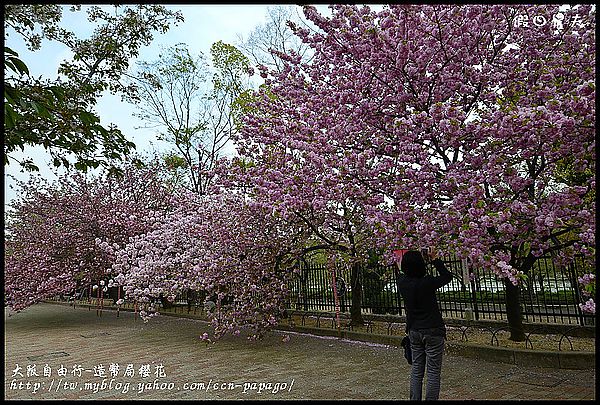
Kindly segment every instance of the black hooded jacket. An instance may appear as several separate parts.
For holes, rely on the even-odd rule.
[[[440,259],[436,259],[431,262],[435,267],[439,275],[437,276],[427,275],[420,277],[410,277],[403,274],[398,274],[397,281],[398,290],[402,296],[405,305],[407,322],[406,331],[421,329],[434,329],[433,333],[445,336],[445,324],[441,315],[435,293],[437,289],[451,282],[452,276]]]

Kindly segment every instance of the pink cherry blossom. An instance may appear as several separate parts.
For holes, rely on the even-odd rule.
[[[471,260],[472,265],[488,268],[515,285],[531,268],[537,257],[550,254],[558,264],[567,264],[581,253],[594,267],[595,231],[595,7],[584,5],[564,11],[567,21],[576,16],[580,26],[516,27],[517,15],[540,15],[551,21],[560,5],[391,5],[378,12],[352,5],[330,5],[332,16],[323,18],[313,6],[304,6],[305,16],[318,27],[317,32],[294,26],[295,33],[315,52],[311,61],[305,62],[293,54],[274,53],[286,63],[281,72],[262,70],[268,78],[244,119],[244,124],[236,139],[238,147],[238,181],[253,194],[258,204],[287,220],[305,224],[317,242],[330,249],[346,250],[357,261],[373,246],[389,251],[397,247],[433,246]]]
[[[145,216],[153,210],[163,210],[170,206],[171,193],[162,180],[156,162],[145,168],[138,168],[134,165],[126,166],[124,177],[116,178],[105,175],[89,176],[76,172],[63,175],[54,183],[35,178],[22,186],[20,198],[12,204],[7,227],[9,231],[5,241],[5,292],[8,304],[15,310],[20,310],[44,299],[60,294],[71,294],[75,289],[82,290],[94,283],[94,288],[103,287],[110,274],[106,273],[113,261],[114,247],[124,245],[130,237],[145,232],[148,225]],[[136,221],[129,219],[134,213],[137,217]]]
[[[201,196],[188,194],[178,199],[176,209],[157,220],[149,231],[134,237],[116,253],[112,272],[120,272],[114,281],[123,286],[126,300],[139,302],[144,310],[140,314],[145,320],[156,312],[164,299],[171,301],[179,294],[192,290],[205,297],[207,312],[213,326],[215,340],[227,333],[238,335],[241,329],[247,329],[254,338],[261,336],[264,330],[274,327],[285,311],[288,285],[294,270],[296,251],[301,244],[303,231],[288,225],[279,217],[265,211],[244,196],[225,192]]]

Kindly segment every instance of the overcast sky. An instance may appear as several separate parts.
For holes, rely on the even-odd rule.
[[[273,7],[277,4],[257,5],[173,5],[166,8],[182,11],[186,21],[176,26],[172,26],[166,34],[156,34],[150,46],[141,49],[138,60],[155,60],[161,47],[182,43],[187,43],[192,54],[202,52],[207,55],[212,44],[219,40],[234,45],[239,42],[238,35],[246,37],[255,27],[266,22],[268,7]],[[97,103],[96,110],[104,127],[113,122],[131,140],[136,143],[137,150],[141,152],[164,148],[151,129],[136,129],[141,123],[132,115],[134,107],[121,101],[119,96],[106,95]],[[69,49],[63,45],[47,41],[43,42],[41,50],[34,52],[28,51],[20,37],[9,32],[6,45],[16,51],[29,68],[31,75],[53,79],[57,78],[57,69],[61,61],[71,56]],[[86,6],[79,12],[69,12],[66,5],[63,14],[62,25],[71,30],[80,38],[86,38],[93,33],[95,25],[87,21]],[[9,166],[5,166],[4,202],[6,211],[6,204],[15,197],[15,179],[24,180],[29,177],[29,173],[21,173],[19,165],[12,161]],[[29,155],[40,168],[40,173],[45,177],[54,179],[49,156],[42,147],[27,147],[22,155],[14,154],[19,159]],[[330,14],[325,4],[316,6],[323,14]]]

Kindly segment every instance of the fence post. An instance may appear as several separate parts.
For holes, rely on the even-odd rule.
[[[392,272],[392,276],[393,286],[396,293],[397,314],[400,316],[402,315],[401,294],[398,287],[398,273],[400,269],[400,263],[401,262],[397,261],[396,262],[393,266],[394,268]]]
[[[102,279],[100,286],[99,285],[100,293],[100,318],[102,315],[103,308],[104,294],[104,286],[105,284],[103,280]]]
[[[568,270],[569,278],[571,279],[572,285],[574,289],[575,301],[574,305],[577,313],[578,322],[581,326],[585,326],[585,318],[581,309],[577,303],[582,302],[582,298],[580,292],[578,284],[576,266],[576,258],[568,266]]]
[[[472,269],[469,269],[468,257],[462,260],[464,267],[463,271],[466,276],[464,282],[470,286],[470,293],[473,313],[474,313],[475,320],[479,320],[479,312],[477,298],[477,290],[475,280],[470,277],[471,274],[475,274]]]
[[[334,298],[336,317],[338,333],[338,337],[342,338],[341,337],[340,320],[340,312],[339,299],[337,290],[336,275],[336,269],[335,265],[331,265],[332,284],[333,288]]]
[[[308,311],[308,293],[306,283],[307,285],[308,279],[308,274],[310,270],[307,263],[306,264],[305,262],[303,267],[301,262],[300,265],[300,285],[302,300],[304,311]]]
[[[475,320],[479,320],[479,311],[477,299],[477,289],[476,285],[475,280],[470,280],[471,293],[472,299],[473,308],[475,319]]]
[[[97,292],[97,297],[96,310],[97,316],[100,316],[100,286],[98,283]]]

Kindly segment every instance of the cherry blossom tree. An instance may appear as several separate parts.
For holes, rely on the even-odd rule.
[[[365,221],[365,205],[379,203],[378,196],[369,196],[350,182],[340,182],[335,169],[328,166],[328,153],[311,150],[302,150],[286,147],[286,138],[277,139],[277,132],[273,132],[271,139],[262,138],[263,144],[246,145],[241,138],[238,151],[243,158],[236,158],[230,170],[239,185],[250,193],[255,201],[267,212],[275,212],[287,221],[305,229],[309,235],[301,252],[305,254],[315,251],[322,251],[343,261],[351,268],[351,322],[355,325],[363,324],[361,309],[362,295],[361,264],[366,262],[374,245],[373,234]],[[279,126],[294,120],[296,111],[292,110],[281,115],[268,117],[269,125]],[[242,129],[246,135],[257,128],[252,123]],[[250,153],[250,148],[255,148],[254,153]],[[261,125],[259,121],[255,121],[255,125]],[[244,157],[250,160],[244,162]]]
[[[170,207],[172,190],[167,187],[157,163],[142,167],[131,165],[123,167],[123,174],[119,177],[104,175],[93,176],[74,171],[61,176],[53,183],[41,178],[34,178],[22,186],[20,197],[11,204],[7,225],[5,244],[5,286],[6,304],[18,311],[43,300],[61,294],[72,294],[75,290],[107,278],[106,271],[113,259],[106,251],[106,247],[118,248],[128,242],[129,238],[144,232],[148,226],[148,220],[154,212],[161,212]]]
[[[578,253],[593,260],[595,249],[595,173],[595,8],[587,5],[562,9],[557,5],[533,6],[497,5],[392,5],[379,12],[351,5],[335,5],[329,18],[321,16],[314,7],[304,6],[305,16],[322,31],[317,33],[291,25],[297,35],[315,51],[309,64],[293,52],[279,54],[286,66],[279,72],[260,69],[266,82],[249,110],[238,140],[240,161],[249,163],[248,178],[263,205],[286,216],[325,218],[331,223],[347,206],[369,225],[382,248],[433,246],[469,259],[470,265],[488,267],[505,280],[507,313],[512,340],[524,340],[518,284],[526,276],[539,256],[550,255],[565,265]],[[577,184],[565,180],[564,165],[580,180]],[[317,234],[325,234],[310,221],[304,221]]]
[[[578,278],[578,282],[580,286],[585,302],[579,304],[579,306],[583,312],[593,314],[595,314],[595,303],[594,299],[595,295],[595,274],[591,273],[582,275],[584,276]]]
[[[216,306],[208,313],[214,328],[214,337],[219,338],[228,333],[239,335],[243,328],[250,329],[250,338],[258,338],[265,330],[275,326],[285,311],[289,280],[297,268],[294,264],[296,255],[295,250],[302,242],[302,231],[289,226],[276,216],[264,211],[239,193],[223,192],[201,196],[191,193],[179,199],[175,211],[166,216],[154,216],[151,230],[145,234],[136,236],[123,248],[114,252],[116,259],[112,269],[116,276],[109,284],[123,286],[127,300],[134,300],[142,305],[141,316],[146,320],[158,314],[159,304],[165,298],[172,301],[177,295],[189,290],[197,291]]]

